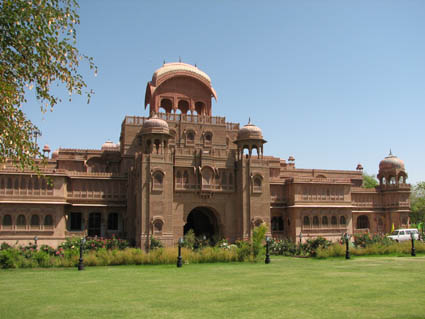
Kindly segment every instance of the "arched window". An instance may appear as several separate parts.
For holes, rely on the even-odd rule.
[[[195,133],[192,131],[188,131],[186,135],[186,143],[189,144],[194,144],[195,137]]]
[[[254,183],[253,188],[254,192],[261,192],[262,188],[262,181],[261,176],[255,176],[253,180],[253,185]]]
[[[10,215],[5,215],[3,218],[2,225],[8,227],[12,226],[12,219]]]
[[[163,228],[163,221],[160,219],[156,219],[153,223],[154,228],[154,232],[157,233],[161,233]]]
[[[161,101],[160,108],[164,109],[166,113],[171,113],[173,105],[172,101],[171,100],[167,98],[163,98]]]
[[[51,215],[46,215],[44,219],[44,226],[53,226],[53,219]]]
[[[202,188],[211,188],[214,183],[214,174],[213,170],[209,167],[205,167],[201,170],[202,180]]]
[[[345,216],[340,216],[340,225],[346,225],[346,220]]]
[[[319,226],[319,217],[318,216],[314,216],[313,219],[313,225],[315,226]]]
[[[16,224],[18,228],[25,228],[26,224],[26,219],[24,215],[19,215],[17,219],[17,220]]]
[[[322,216],[322,224],[323,226],[327,226],[328,224],[328,217],[326,216]]]
[[[108,218],[108,230],[118,230],[118,213],[109,213]]]
[[[31,216],[30,225],[33,226],[39,226],[40,224],[40,220],[38,215],[33,215]]]
[[[308,216],[304,216],[303,221],[303,225],[306,226],[310,226],[310,220]]]
[[[153,174],[153,189],[159,190],[163,188],[163,173],[159,171],[158,171]]]
[[[196,112],[200,115],[204,115],[206,112],[205,108],[205,104],[202,102],[199,101],[195,103],[195,108]]]
[[[180,100],[178,103],[178,108],[181,112],[183,114],[187,114],[187,113],[189,109],[189,103],[185,100]]]
[[[210,146],[212,143],[212,133],[210,132],[206,132],[204,135],[204,145]]]
[[[331,225],[335,226],[336,224],[337,226],[337,217],[336,216],[332,216],[331,219]]]
[[[368,229],[369,227],[369,220],[367,216],[366,215],[362,215],[357,218],[357,223],[356,228],[359,229]]]

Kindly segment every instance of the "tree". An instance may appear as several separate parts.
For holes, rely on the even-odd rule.
[[[83,60],[88,62],[90,69],[94,69],[96,75],[97,69],[92,58],[80,53],[76,46],[77,35],[75,27],[79,24],[79,17],[76,11],[78,4],[76,0],[1,0],[0,5],[0,101],[1,105],[0,116],[0,163],[10,160],[17,166],[23,168],[28,167],[39,172],[37,157],[43,158],[34,138],[34,132],[38,132],[37,127],[28,119],[21,109],[22,104],[27,102],[27,94],[34,89],[37,100],[40,104],[41,112],[51,111],[57,103],[61,102],[61,98],[53,93],[51,89],[53,85],[64,86],[69,94],[69,100],[74,93],[87,96],[88,103],[93,92],[88,90],[82,75],[78,71],[78,67]]]
[[[412,187],[412,189],[410,199],[411,208],[410,219],[412,223],[417,224],[425,221],[425,182],[418,182],[417,184]]]
[[[363,187],[368,188],[373,188],[377,186],[378,186],[378,181],[376,179],[375,175],[370,175],[365,172],[363,174]]]

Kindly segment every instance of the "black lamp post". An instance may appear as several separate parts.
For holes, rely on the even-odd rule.
[[[346,232],[343,236],[345,240],[346,246],[346,252],[345,257],[346,259],[350,259],[349,246],[349,241],[350,237],[348,233]]]
[[[181,246],[182,246],[184,242],[183,238],[180,237],[178,241],[178,252],[177,263],[177,267],[182,267],[182,261],[181,250]]]
[[[269,246],[271,240],[270,237],[267,236],[266,239],[266,253],[265,264],[269,264],[270,262]]]
[[[35,247],[37,250],[37,246],[38,238],[36,235],[34,238]]]
[[[81,239],[80,246],[80,256],[78,265],[78,269],[79,271],[84,270],[83,257],[84,243],[85,245],[86,239],[84,237]]]
[[[415,245],[414,246],[415,239],[413,231],[410,235],[411,235],[412,248],[411,249],[411,256],[416,256]]]
[[[303,236],[302,232],[300,230],[299,237],[299,254],[301,255],[302,240]]]

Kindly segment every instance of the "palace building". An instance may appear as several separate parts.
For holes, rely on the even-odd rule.
[[[49,159],[42,171],[52,180],[50,184],[30,171],[21,171],[9,162],[0,167],[0,242],[25,244],[37,236],[39,244],[57,245],[72,236],[93,236],[125,238],[138,247],[148,248],[150,236],[156,237],[166,246],[175,245],[179,237],[192,228],[196,235],[211,238],[227,238],[231,241],[250,238],[254,227],[264,222],[268,225],[270,236],[298,240],[301,231],[304,239],[321,236],[333,240],[340,239],[342,232],[352,234],[361,232],[380,233],[389,232],[393,224],[396,228],[408,225],[410,185],[406,183],[407,175],[403,161],[391,154],[380,161],[378,174],[379,186],[369,189],[362,187],[362,167],[360,163],[355,170],[296,169],[295,160],[291,155],[287,160],[264,155],[268,145],[260,128],[251,123],[241,126],[237,123],[228,123],[224,117],[213,116],[211,101],[217,97],[209,76],[195,66],[183,63],[166,63],[156,71],[146,87],[145,108],[149,108],[149,116],[126,116],[122,122],[119,143],[105,142],[100,149],[73,149],[61,148],[51,153],[47,144],[43,150]]]

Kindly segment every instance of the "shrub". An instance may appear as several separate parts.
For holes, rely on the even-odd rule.
[[[5,269],[12,268],[17,268],[17,259],[14,250],[10,249],[2,249],[0,252],[0,264],[1,268]]]
[[[269,248],[272,255],[277,255],[292,256],[296,255],[297,251],[297,246],[295,243],[288,239],[278,239],[272,238],[270,244]]]
[[[254,259],[258,257],[262,256],[265,254],[264,247],[265,235],[267,231],[267,226],[264,222],[262,224],[256,227],[254,227],[252,239],[252,251]]]
[[[316,253],[319,248],[324,249],[325,249],[331,245],[332,243],[324,238],[320,237],[318,237],[314,239],[307,239],[306,243],[303,244],[302,247],[303,252],[309,256],[315,257]]]
[[[157,239],[152,236],[150,238],[150,249],[164,248],[163,247],[163,245],[160,240]]]

